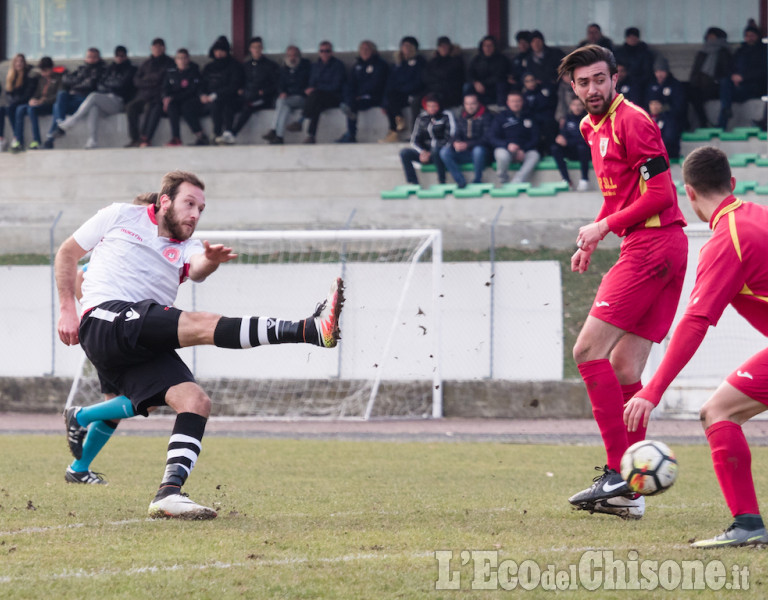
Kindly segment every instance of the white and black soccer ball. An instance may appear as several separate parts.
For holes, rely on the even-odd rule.
[[[631,445],[622,457],[620,468],[622,478],[626,481],[631,491],[644,495],[653,495],[662,493],[668,489],[674,484],[678,473],[678,464],[674,454],[667,445],[661,442],[652,440],[644,440]]]

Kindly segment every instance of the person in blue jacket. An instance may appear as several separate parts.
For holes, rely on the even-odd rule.
[[[341,108],[347,118],[347,132],[335,141],[338,143],[352,143],[356,142],[358,112],[382,105],[388,72],[388,67],[385,61],[380,57],[376,46],[371,40],[364,40],[359,44],[358,55],[351,69],[344,91],[344,97]]]
[[[406,130],[408,126],[403,115],[404,108],[410,106],[411,112],[411,118],[414,123],[421,110],[421,102],[424,90],[423,74],[426,63],[425,58],[418,53],[419,44],[416,38],[412,36],[406,36],[401,39],[399,49],[395,54],[394,63],[390,69],[385,90],[383,107],[389,120],[389,133],[380,142],[393,143],[400,141],[398,133]]]
[[[343,63],[333,55],[333,47],[330,41],[322,41],[319,46],[319,59],[312,65],[309,82],[309,87],[305,90],[306,100],[302,118],[309,119],[307,135],[303,143],[314,144],[316,140],[316,134],[320,116],[322,112],[328,109],[338,107],[342,100],[342,94],[346,79],[346,70]],[[296,130],[295,125],[288,130]]]
[[[569,110],[550,150],[563,180],[573,189],[574,187],[567,168],[566,160],[579,160],[581,177],[575,189],[579,191],[587,191],[589,187],[588,169],[591,158],[591,151],[580,130],[580,124],[586,113],[584,105],[578,97],[574,97],[569,104]]]
[[[536,148],[539,142],[539,128],[531,114],[524,110],[524,100],[521,92],[514,90],[507,95],[506,108],[496,116],[492,123],[488,138],[494,149],[494,155],[497,165],[497,172],[499,183],[503,185],[509,182],[508,168],[512,161],[521,163],[520,169],[513,179],[513,183],[520,183],[528,181],[540,158],[540,154]]]
[[[486,137],[491,125],[493,118],[487,108],[480,103],[478,95],[473,92],[464,96],[462,112],[456,120],[456,132],[452,139],[440,151],[440,156],[446,168],[451,174],[460,189],[467,186],[466,180],[460,169],[459,164],[472,162],[474,170],[474,176],[473,183],[481,183],[483,170],[489,164],[490,150]]]

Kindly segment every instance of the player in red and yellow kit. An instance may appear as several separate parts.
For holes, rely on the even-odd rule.
[[[606,450],[606,464],[592,486],[568,499],[576,508],[618,515],[625,518],[640,518],[644,513],[644,499],[632,494],[618,472],[622,455],[630,444],[645,438],[645,427],[629,433],[623,421],[623,406],[641,387],[640,378],[653,343],[662,341],[670,328],[682,289],[687,258],[687,239],[682,228],[687,224],[677,204],[677,193],[669,171],[669,160],[658,128],[647,113],[616,92],[617,68],[613,53],[599,46],[589,45],[576,50],[564,58],[559,67],[560,76],[569,75],[576,95],[584,104],[588,112],[581,124],[581,131],[591,148],[594,170],[605,200],[595,222],[580,228],[577,239],[577,250],[571,261],[572,270],[582,273],[587,270],[592,253],[609,231],[624,238],[619,259],[602,280],[593,305],[574,346],[573,355],[585,384]]]
[[[700,147],[687,157],[683,166],[685,189],[694,211],[701,220],[708,222],[713,233],[700,252],[695,284],[685,313],[676,328],[662,362],[652,379],[627,405],[624,415],[629,431],[646,426],[651,411],[659,402],[664,391],[693,356],[704,338],[709,326],[715,326],[728,303],[764,336],[768,334],[768,208],[736,199],[731,193],[735,184],[726,155],[715,147]],[[693,543],[694,547],[738,546],[768,543],[768,535],[759,512],[751,471],[751,454],[741,426],[744,422],[768,408],[768,348],[750,358],[726,379],[701,409],[701,419],[711,449],[714,469],[735,522],[724,532],[714,538]]]

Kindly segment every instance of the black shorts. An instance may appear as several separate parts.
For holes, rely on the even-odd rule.
[[[80,344],[98,372],[103,393],[123,394],[130,399],[137,413],[146,416],[148,407],[164,405],[166,391],[177,384],[195,381],[194,376],[175,351],[179,346],[177,328],[181,311],[173,307],[163,306],[148,299],[137,303],[122,301],[110,301],[101,304],[84,315],[79,328]]]

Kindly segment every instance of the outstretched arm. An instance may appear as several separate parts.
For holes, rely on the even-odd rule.
[[[196,282],[200,282],[204,280],[217,269],[220,264],[227,262],[237,257],[237,254],[233,253],[231,247],[226,247],[221,244],[212,245],[207,241],[203,241],[204,253],[193,255],[190,259],[189,278]]]
[[[632,432],[636,430],[641,423],[647,426],[651,411],[657,406],[664,392],[676,377],[688,363],[694,355],[704,338],[710,323],[706,317],[686,314],[680,321],[676,328],[661,364],[649,383],[630,400],[625,407],[624,418],[628,431]]]
[[[75,241],[73,237],[69,237],[60,247],[55,257],[54,268],[60,306],[60,315],[57,329],[62,342],[67,345],[75,345],[79,343],[78,331],[79,327],[79,319],[77,313],[75,298],[75,290],[77,275],[77,262],[88,252]]]

